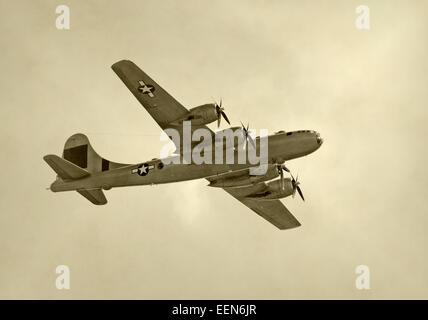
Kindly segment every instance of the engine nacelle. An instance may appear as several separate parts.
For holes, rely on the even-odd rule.
[[[228,147],[232,147],[237,148],[239,144],[240,143],[245,144],[245,136],[242,127],[236,126],[238,127],[232,127],[222,130],[216,132],[215,135],[215,143],[219,143],[223,142],[223,144],[222,144],[224,148]]]
[[[268,167],[265,175],[249,175],[247,170],[244,175],[235,177],[220,179],[210,182],[209,186],[214,187],[228,188],[229,187],[242,187],[251,185],[257,183],[270,180],[277,177],[279,173],[276,167],[272,165]]]
[[[284,181],[284,189],[281,188],[281,182],[282,181],[278,180],[271,181],[267,183],[268,189],[262,193],[258,193],[247,196],[248,198],[264,200],[273,200],[283,198],[289,196],[293,194],[293,186],[290,178],[285,178]]]
[[[190,109],[188,114],[187,114],[185,118],[181,119],[180,118],[177,122],[181,123],[184,121],[190,121],[192,126],[193,125],[197,125],[196,126],[208,124],[218,120],[218,115],[216,109],[215,104],[211,103],[210,104],[206,104]]]

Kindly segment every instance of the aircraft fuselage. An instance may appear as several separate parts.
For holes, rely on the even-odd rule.
[[[58,179],[51,185],[50,189],[55,192],[83,189],[91,189],[102,188],[107,190],[116,187],[159,184],[184,181],[223,175],[235,171],[244,170],[252,167],[256,167],[260,164],[251,164],[248,160],[245,164],[240,164],[236,161],[232,164],[208,164],[204,163],[200,164],[191,163],[185,164],[164,163],[163,159],[155,159],[149,161],[91,174],[89,177],[75,180],[66,180]],[[287,132],[281,132],[268,136],[268,163],[272,165],[307,155],[317,150],[322,145],[322,140],[317,132],[306,130],[301,131]],[[236,154],[234,160],[237,160],[237,152]]]

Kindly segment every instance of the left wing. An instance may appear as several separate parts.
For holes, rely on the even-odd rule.
[[[267,190],[267,185],[263,182],[251,186],[238,188],[222,188],[227,192],[259,215],[278,228],[282,230],[299,227],[301,225],[299,222],[283,204],[280,200],[258,200],[246,197],[254,193],[260,193]]]
[[[180,133],[180,137],[183,138],[183,126],[171,123],[179,119],[185,118],[189,111],[175,99],[135,64],[131,61],[127,60],[122,60],[112,65],[113,70],[142,105],[163,130],[170,128],[176,129]],[[199,128],[204,128],[214,134],[208,127],[192,125],[192,132]],[[181,148],[176,145],[176,148]]]

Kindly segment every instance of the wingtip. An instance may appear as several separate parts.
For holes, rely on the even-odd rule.
[[[43,155],[43,159],[45,162],[49,162],[47,161],[53,158],[56,157],[57,157],[57,156],[53,154],[49,154],[44,156]]]
[[[120,68],[120,66],[128,64],[134,64],[131,60],[123,59],[119,61],[118,61],[111,65],[111,68],[114,70],[116,70]]]
[[[301,227],[301,226],[300,222],[297,222],[296,224],[292,226],[288,226],[278,227],[279,230],[288,230],[295,229],[299,227]]]

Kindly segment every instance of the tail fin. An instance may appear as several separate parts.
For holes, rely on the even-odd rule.
[[[73,163],[81,168],[86,169],[89,173],[93,173],[115,169],[127,165],[125,164],[115,163],[105,159],[98,155],[92,147],[90,143],[88,138],[83,134],[77,133],[68,138],[65,144],[63,152],[63,158]]]
[[[62,158],[55,155],[47,155],[43,158],[58,175],[58,180],[51,185],[59,184],[67,183],[67,180],[74,180],[87,177],[94,173],[115,169],[123,166],[127,166],[127,164],[122,164],[109,161],[99,156],[91,146],[87,137],[82,134],[75,134],[68,138],[65,144]],[[99,205],[106,204],[107,201],[101,189],[71,189],[75,190],[94,204]],[[50,189],[53,191],[59,191],[54,189]]]

